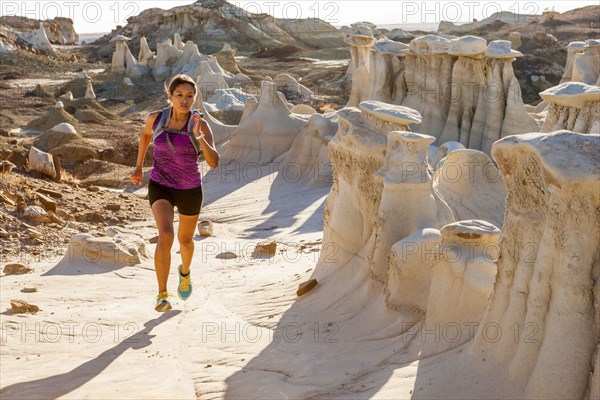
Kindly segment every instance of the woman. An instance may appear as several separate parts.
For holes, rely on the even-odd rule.
[[[131,178],[132,184],[141,184],[143,160],[150,143],[154,138],[154,149],[153,166],[148,187],[148,196],[159,234],[154,260],[158,286],[155,310],[164,313],[172,308],[168,300],[167,284],[171,260],[171,250],[174,240],[174,208],[177,207],[179,214],[179,225],[177,236],[180,245],[181,263],[178,269],[179,277],[178,296],[185,301],[192,294],[192,283],[190,277],[190,267],[194,250],[193,239],[202,203],[202,189],[201,174],[197,161],[200,147],[210,168],[216,168],[219,161],[219,155],[215,147],[212,132],[206,121],[197,113],[192,110],[198,90],[193,79],[185,75],[177,75],[170,82],[166,89],[171,109],[151,113],[148,117],[141,135],[136,166]],[[189,136],[190,129],[196,138]]]

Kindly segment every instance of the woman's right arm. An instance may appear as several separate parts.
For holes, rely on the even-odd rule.
[[[136,164],[136,166],[131,178],[131,182],[134,184],[142,184],[142,179],[143,172],[142,170],[145,157],[148,148],[151,142],[152,138],[153,130],[153,126],[159,112],[153,112],[147,116],[145,125],[140,135],[140,139]]]

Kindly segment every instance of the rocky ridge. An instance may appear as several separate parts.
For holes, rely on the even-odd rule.
[[[204,53],[211,54],[220,50],[225,42],[243,52],[250,52],[262,49],[289,46],[312,49],[347,47],[343,40],[343,34],[330,24],[318,19],[279,19],[267,14],[253,14],[223,0],[202,0],[188,6],[175,7],[169,10],[154,8],[146,10],[136,16],[129,18],[126,26],[118,28],[95,42],[102,46],[99,51],[101,56],[107,56],[112,51],[108,40],[120,34],[131,38],[130,47],[134,52],[138,52],[141,37],[146,37],[149,45],[154,47],[166,37],[171,37],[176,33],[180,34],[184,40],[191,40],[198,44],[199,50]]]

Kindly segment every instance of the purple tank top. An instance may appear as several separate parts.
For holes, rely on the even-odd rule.
[[[196,150],[191,140],[187,135],[177,134],[172,134],[164,131],[154,139],[153,168],[150,174],[150,179],[161,185],[182,190],[199,188],[202,184],[201,177]],[[167,134],[175,150],[174,154],[167,142]],[[158,125],[160,118],[160,113],[154,124],[153,129]],[[187,122],[182,131],[187,132]]]

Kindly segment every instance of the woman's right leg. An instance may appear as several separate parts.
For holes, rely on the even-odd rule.
[[[166,199],[159,199],[153,203],[152,208],[159,235],[154,258],[155,268],[158,284],[158,292],[161,293],[167,291],[167,284],[171,261],[171,251],[174,240],[174,229],[173,225],[174,215],[174,210],[172,205]]]

